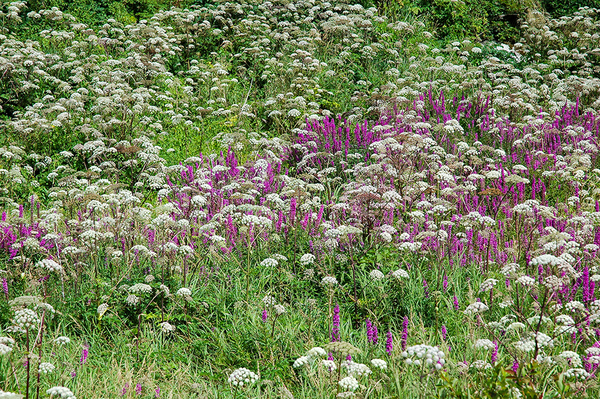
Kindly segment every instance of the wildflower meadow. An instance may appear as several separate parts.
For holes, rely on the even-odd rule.
[[[474,9],[474,1],[349,1],[296,0],[75,2],[37,1],[1,1],[0,7],[0,399],[217,398],[591,398],[600,396],[600,6],[574,1],[499,2],[503,8]]]

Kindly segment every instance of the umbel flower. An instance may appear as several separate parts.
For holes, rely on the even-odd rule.
[[[231,373],[228,379],[229,383],[236,387],[242,387],[251,385],[258,381],[258,375],[251,371],[245,368],[238,368]]]
[[[7,392],[0,390],[0,399],[20,399],[24,398],[24,395],[8,392]]]

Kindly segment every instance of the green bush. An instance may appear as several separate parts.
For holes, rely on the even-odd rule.
[[[544,9],[548,12],[554,17],[558,17],[566,15],[571,14],[576,11],[581,7],[600,7],[600,3],[596,0],[542,0],[541,2]]]

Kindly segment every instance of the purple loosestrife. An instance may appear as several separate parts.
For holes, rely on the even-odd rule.
[[[367,337],[367,341],[370,343],[372,343],[373,339],[373,335],[372,324],[370,320],[368,319],[366,319],[365,325],[366,323]]]
[[[393,350],[393,336],[391,331],[388,331],[387,335],[386,344],[386,351],[388,354],[390,356]]]
[[[340,314],[339,316],[340,311],[339,304],[336,304],[333,315],[332,325],[333,325],[331,333],[331,342],[341,341],[340,340]]]
[[[262,312],[262,322],[265,323],[267,321],[268,317],[268,313],[266,309],[265,308]]]
[[[518,361],[515,360],[513,363],[512,369],[515,373],[517,372],[519,368],[519,364]]]
[[[142,385],[141,383],[137,383],[136,387],[136,391],[137,395],[142,395]]]
[[[405,316],[403,320],[403,328],[401,338],[401,345],[403,352],[406,348],[407,344],[408,332],[408,328],[409,320],[407,316]]]
[[[129,388],[129,384],[127,383],[126,382],[122,390],[121,395],[121,396],[125,396],[126,392],[127,394],[127,389]]]
[[[378,341],[378,330],[376,326],[374,324],[372,331],[372,341],[373,345],[376,345]]]
[[[155,390],[155,398],[159,398],[160,394],[160,387],[157,387]]]
[[[88,356],[88,348],[87,346],[83,346],[85,347],[83,348],[80,360],[80,364],[83,365],[86,363]]]
[[[423,279],[424,295],[425,298],[429,298],[429,294],[428,285],[425,279]]]
[[[454,303],[454,307],[456,311],[457,309],[457,312],[460,308],[458,300],[456,296],[457,295],[454,295],[453,301]]]
[[[491,354],[491,364],[493,365],[496,363],[498,355],[498,344],[495,340],[494,342],[494,346],[495,346]]]
[[[445,325],[442,325],[441,330],[442,337],[445,342],[447,338],[447,330]]]
[[[443,285],[443,289],[445,293],[447,291],[448,283],[448,278],[446,274],[444,274]]]

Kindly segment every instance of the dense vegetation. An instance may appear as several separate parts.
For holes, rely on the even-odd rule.
[[[156,1],[58,1],[2,2],[0,28],[0,398],[110,398],[114,397],[223,398],[397,398],[598,397],[597,374],[600,357],[600,303],[595,285],[600,279],[600,10],[585,2],[436,1],[328,2],[318,0],[193,3]]]

